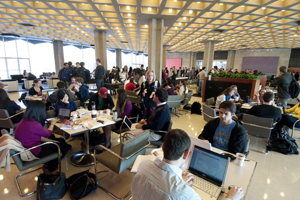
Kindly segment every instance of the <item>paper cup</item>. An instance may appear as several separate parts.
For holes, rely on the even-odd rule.
[[[243,166],[245,158],[245,155],[241,153],[236,153],[236,164],[239,166]]]
[[[73,113],[72,116],[73,119],[75,119],[79,116],[78,115],[77,113]]]
[[[110,115],[110,109],[106,109],[106,114],[109,115]]]
[[[99,113],[100,116],[104,115],[103,114],[103,110],[100,110]]]

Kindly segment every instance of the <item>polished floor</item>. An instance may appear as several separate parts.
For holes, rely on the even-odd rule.
[[[270,200],[287,199],[292,200],[299,199],[300,171],[300,159],[299,155],[285,155],[275,152],[269,152],[268,154],[264,154],[254,151],[250,151],[248,158],[257,162],[257,166],[245,199],[249,200],[272,199]],[[110,172],[100,174],[99,179],[100,184],[110,188],[119,196],[124,195],[130,188],[130,183],[134,175],[127,170],[120,175]],[[0,199],[7,199],[11,200],[20,199],[14,180],[14,177],[20,173],[16,166],[11,165],[11,171],[7,173],[4,169],[0,169]],[[203,116],[189,113],[185,115],[180,115],[180,118],[172,119],[173,123],[173,128],[177,128],[185,130],[189,135],[198,136],[206,123],[203,119]],[[70,158],[72,154],[80,150],[80,141],[72,141],[70,144],[74,147],[73,148],[62,161],[62,170],[66,175],[68,177],[73,174],[91,168],[91,172],[95,172],[93,167],[82,167],[84,168],[75,167],[70,164]],[[27,192],[35,189],[36,185],[35,176],[42,171],[38,171],[36,174],[32,174],[20,179],[22,191]],[[106,200],[113,199],[101,190],[99,188],[83,199],[87,199],[92,200],[97,199]],[[191,102],[197,101],[201,102],[201,98],[193,96]],[[18,93],[9,94],[12,99],[17,99]],[[107,168],[100,164],[98,164],[97,169],[102,170]],[[36,199],[36,193],[32,196],[25,199],[31,200]],[[67,192],[63,199],[70,199],[69,195]],[[300,132],[296,132],[295,136],[300,138]],[[256,141],[251,141],[253,146]],[[300,140],[297,139],[298,144],[300,144]],[[118,142],[116,139],[113,144]]]

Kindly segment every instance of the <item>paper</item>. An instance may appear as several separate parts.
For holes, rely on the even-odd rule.
[[[151,155],[138,155],[135,161],[131,170],[132,173],[136,173],[142,161],[143,162],[145,160],[147,160],[154,161],[156,157],[157,156]]]
[[[69,125],[67,125],[63,124],[60,129],[64,130],[66,129],[70,129],[73,128]]]

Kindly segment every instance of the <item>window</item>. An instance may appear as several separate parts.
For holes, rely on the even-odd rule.
[[[107,50],[107,70],[109,70],[113,68],[113,66],[116,66],[116,53],[114,52],[110,52],[112,51]]]
[[[85,62],[85,68],[87,68],[92,74],[93,70],[97,67],[96,66],[95,49],[88,47],[83,47],[83,62]]]

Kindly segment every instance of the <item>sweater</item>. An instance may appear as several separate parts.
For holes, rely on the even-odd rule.
[[[156,107],[152,114],[147,121],[147,124],[142,126],[143,131],[144,130],[148,129],[162,131],[167,131],[168,129],[167,124],[171,119],[169,107],[167,103],[166,104]]]
[[[78,98],[81,102],[82,103],[86,101],[90,98],[88,86],[84,85],[82,85],[79,90],[79,92],[75,92],[75,94],[76,94]]]
[[[300,119],[300,110],[299,103],[297,104],[293,107],[289,109],[287,109],[286,108],[285,113],[290,113],[294,112],[295,114],[296,115],[291,115],[294,117],[298,119]]]
[[[41,86],[40,88],[40,92],[36,92],[34,88],[35,87],[31,87],[29,90],[29,95],[33,96],[34,95],[42,96],[42,92],[43,88]]]
[[[137,86],[133,85],[135,84],[130,82],[126,84],[125,89],[125,90],[130,91],[132,91],[137,88],[135,87]]]
[[[103,66],[102,65],[98,65],[96,68],[95,75],[95,79],[104,79],[105,74],[105,70]]]
[[[125,108],[123,114],[119,114],[118,112],[118,118],[122,118],[123,119],[126,115],[129,119],[131,117],[132,109],[132,105],[130,101],[127,101],[125,105]]]
[[[247,141],[247,136],[248,134],[246,129],[244,129],[236,120],[236,124],[235,126],[232,130],[230,138],[229,137],[228,150],[229,152],[234,154],[239,153],[244,153]],[[205,126],[202,132],[199,136],[198,138],[203,140],[207,140],[211,143],[213,143],[213,139],[215,134],[215,132],[220,122],[220,118],[216,118],[208,122]]]
[[[272,87],[278,86],[278,98],[283,99],[289,99],[290,97],[289,91],[289,87],[292,81],[293,77],[293,76],[288,73],[285,73],[280,76],[276,78],[275,79],[271,86]]]
[[[58,113],[60,107],[72,108],[71,109],[71,111],[76,111],[77,109],[77,107],[74,101],[70,100],[68,104],[65,105],[67,106],[63,106],[60,104],[56,103],[55,105],[55,109]]]
[[[113,101],[110,95],[108,94],[107,93],[107,98],[103,98],[104,108],[105,109],[111,109],[115,106]],[[96,105],[96,109],[97,108],[99,103],[98,97],[99,97],[98,93],[94,93],[91,97],[89,101],[88,109],[91,110],[92,110],[92,105],[94,101]]]
[[[26,119],[22,119],[18,125],[15,131],[15,138],[20,141],[25,148],[30,148],[41,144],[41,137],[49,137],[52,133],[52,131],[50,130],[45,130],[42,126],[41,124],[36,121],[30,121]],[[38,155],[40,153],[41,149],[41,147],[37,147],[39,148],[32,149],[31,151],[34,155]]]

